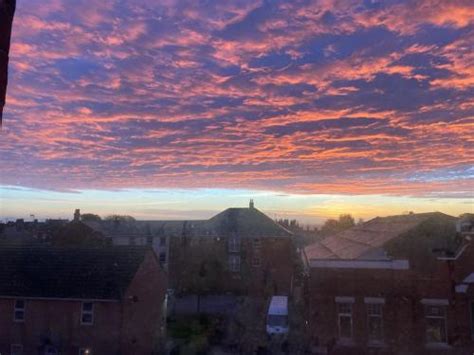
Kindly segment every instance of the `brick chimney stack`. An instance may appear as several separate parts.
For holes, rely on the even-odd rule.
[[[74,213],[74,222],[79,222],[81,217],[80,210],[81,209],[76,209]]]

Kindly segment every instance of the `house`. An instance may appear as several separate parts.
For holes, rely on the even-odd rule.
[[[461,215],[456,224],[456,226],[457,232],[467,237],[474,237],[474,214],[468,213]]]
[[[9,221],[6,223],[0,223],[0,244],[19,244],[42,243],[46,243],[50,242],[52,237],[62,228],[68,225],[69,220],[53,219],[48,219],[42,223],[36,219],[32,221],[26,221],[23,219],[18,219],[15,221]]]
[[[180,230],[176,232],[170,240],[170,264],[169,268],[170,286],[179,294],[223,294],[231,292],[237,295],[260,295],[289,294],[291,289],[296,255],[292,241],[292,234],[256,208],[251,200],[248,208],[229,208],[216,215],[208,220],[182,222]]]
[[[150,354],[159,347],[164,327],[163,312],[167,282],[165,274],[160,266],[155,254],[151,249],[142,247],[62,248],[40,245],[24,247],[9,246],[0,248],[0,354]]]
[[[160,262],[164,269],[168,269],[170,237],[174,235],[175,230],[180,228],[183,222],[181,221],[157,221],[135,220],[129,220],[111,219],[113,220],[85,221],[79,222],[86,225],[106,238],[111,240],[113,245],[121,246],[148,246],[152,248],[158,257]],[[77,216],[80,210],[75,210],[76,219],[81,218]]]
[[[312,347],[315,352],[335,354],[368,353],[386,354],[398,353],[425,354],[444,353],[466,353],[474,348],[472,326],[473,318],[472,303],[474,299],[474,259],[472,243],[456,233],[456,218],[440,213],[424,213],[377,218],[308,246],[304,251],[303,256],[308,270],[307,293],[307,318]]]
[[[293,234],[256,208],[251,200],[248,208],[229,208],[207,220],[154,220],[150,221],[128,220],[109,220],[81,222],[110,239],[114,245],[147,245],[153,248],[163,266],[169,273],[170,287],[178,293],[210,293],[223,294],[229,292],[244,294],[250,291],[260,293],[265,289],[268,294],[279,292],[289,293],[293,272],[293,263],[296,256],[292,241]],[[75,215],[76,221],[80,218],[76,209]]]

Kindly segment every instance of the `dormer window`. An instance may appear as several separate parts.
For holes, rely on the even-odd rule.
[[[19,300],[15,300],[14,309],[14,321],[17,322],[24,322],[25,318],[25,301],[23,300],[17,299]]]

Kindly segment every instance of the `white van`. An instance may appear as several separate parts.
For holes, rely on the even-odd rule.
[[[267,334],[272,335],[285,335],[289,332],[288,317],[288,296],[273,296],[271,299],[268,311],[266,328]]]

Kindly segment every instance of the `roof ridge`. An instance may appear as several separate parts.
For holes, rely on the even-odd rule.
[[[341,238],[346,240],[360,244],[367,246],[371,246],[370,244],[362,242],[362,241],[357,240],[349,238],[342,236],[341,237]]]

